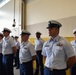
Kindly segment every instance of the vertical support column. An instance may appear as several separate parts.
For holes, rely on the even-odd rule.
[[[26,0],[22,0],[21,5],[21,29],[26,29]]]

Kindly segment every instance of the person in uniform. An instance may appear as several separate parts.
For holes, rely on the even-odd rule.
[[[71,67],[75,62],[75,56],[74,51],[71,44],[64,38],[60,36],[59,35],[59,31],[61,26],[62,26],[58,21],[52,20],[48,22],[48,27],[47,28],[49,33],[49,37],[50,36],[52,37],[47,41],[44,43],[42,51],[42,54],[45,58],[45,66],[44,75],[66,75],[66,72],[65,71]]]
[[[13,39],[14,41],[14,36],[13,35],[11,36]]]
[[[3,35],[4,34],[0,33],[0,75],[3,75],[3,69],[2,58],[2,43]]]
[[[72,43],[71,44],[74,50],[75,54],[76,57],[76,29],[74,29],[73,32],[74,36],[74,40],[70,42]],[[71,75],[76,75],[76,61],[75,63],[71,68]],[[76,60],[76,59],[75,58],[75,60]]]
[[[4,38],[3,39],[2,48],[3,60],[2,60],[5,72],[5,75],[14,75],[13,72],[13,54],[17,53],[16,52],[16,47],[14,41],[12,37],[10,37],[11,30],[7,28],[4,28],[3,31]]]
[[[16,61],[16,55],[17,51],[14,55],[13,60],[13,64],[14,62],[13,67],[16,67],[17,62]],[[14,41],[15,43],[15,37],[12,35],[11,37],[12,37]]]
[[[17,36],[15,36],[15,40],[14,40],[16,47],[17,51],[15,55],[15,59],[16,57],[15,61],[16,69],[19,69],[19,54],[20,44],[18,40],[19,37]]]
[[[33,65],[32,61],[36,59],[36,53],[34,49],[34,46],[28,41],[30,34],[31,36],[30,32],[26,31],[27,30],[22,30],[21,35],[22,42],[20,46],[19,58],[20,62],[20,75],[33,75]]]
[[[43,39],[41,39],[40,35],[41,37],[41,33],[40,32],[36,32],[36,39],[34,45],[35,43],[35,50],[37,55],[36,62],[36,69],[34,75],[38,75],[39,73],[39,67],[40,69],[40,75],[43,75],[43,57],[41,53],[42,52],[42,48],[44,43]]]

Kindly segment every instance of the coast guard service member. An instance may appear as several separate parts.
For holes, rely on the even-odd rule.
[[[15,36],[15,40],[14,40],[16,47],[17,51],[15,56],[16,58],[15,62],[16,61],[15,63],[16,65],[16,69],[19,69],[19,54],[20,44],[18,40],[19,37],[17,36]]]
[[[4,38],[3,39],[2,47],[3,61],[2,60],[5,72],[5,75],[14,75],[13,72],[13,54],[16,53],[16,47],[14,41],[12,37],[10,37],[11,30],[7,28],[4,28],[3,31]]]
[[[20,75],[33,75],[33,65],[32,61],[36,59],[36,53],[34,49],[34,46],[28,41],[30,34],[30,32],[23,30],[22,31],[21,36],[22,42],[20,46],[19,58],[20,62]]]
[[[73,48],[75,52],[75,57],[76,55],[76,29],[74,29],[73,32],[74,36],[74,40],[72,41],[71,42]],[[76,75],[76,61],[75,63],[71,68],[71,75]],[[75,58],[75,60],[76,60],[76,59]]]
[[[34,45],[35,43],[35,50],[37,54],[36,63],[36,69],[34,75],[38,75],[39,73],[39,68],[40,70],[40,75],[43,75],[43,68],[44,70],[43,65],[43,57],[41,53],[42,52],[42,48],[44,43],[43,39],[41,37],[41,33],[40,32],[36,32],[36,39]]]
[[[47,41],[44,43],[42,51],[42,55],[44,56],[46,60],[45,61],[45,66],[44,75],[66,75],[65,70],[70,68],[75,62],[75,56],[74,51],[71,45],[67,40],[60,36],[59,37],[59,32],[60,28],[62,25],[58,22],[54,20],[52,20],[48,22],[48,27],[47,28],[49,32],[49,36],[51,36],[51,38]]]
[[[4,34],[0,33],[0,75],[3,75],[3,69],[2,58],[2,43],[3,35]]]

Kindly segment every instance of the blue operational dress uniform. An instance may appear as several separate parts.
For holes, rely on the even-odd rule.
[[[5,72],[5,75],[14,75],[13,72],[13,52],[12,47],[16,46],[15,45],[13,38],[9,36],[5,37],[3,39],[2,47],[3,61],[2,60]],[[4,28],[3,33],[8,32],[10,33],[11,32],[8,28]]]
[[[36,69],[34,75],[38,75],[39,73],[39,68],[40,70],[40,75],[44,75],[43,72],[44,68],[43,67],[43,57],[41,53],[42,52],[42,48],[44,43],[43,39],[39,38],[36,38],[34,45],[35,43],[35,50],[37,55],[36,62]],[[39,32],[35,32],[37,33],[35,34],[40,36],[42,34]]]
[[[48,41],[47,41],[44,43],[42,51],[42,54],[45,58],[46,56],[45,65],[44,63],[45,66],[44,75],[66,75],[65,71],[67,67],[67,60],[71,57],[75,56],[73,49],[70,43],[64,38],[58,35],[56,37],[52,39],[51,37]],[[58,23],[56,21],[55,23],[51,21],[49,26],[49,23],[47,28],[50,27],[55,27],[56,26],[57,27],[62,26]]]
[[[19,58],[20,62],[20,75],[33,75],[33,68],[32,57],[37,55],[36,54],[36,53],[34,49],[34,47],[28,40],[24,42],[23,40],[20,46]],[[22,30],[21,37],[25,36],[29,36],[30,34],[30,33],[24,30]]]
[[[17,70],[19,67],[19,52],[20,44],[18,40],[15,40],[18,39],[18,36],[15,36],[15,39],[14,41],[16,46],[17,51],[15,56],[16,58],[15,62],[16,68]]]
[[[74,28],[73,33],[75,36],[75,40],[71,41],[71,44],[74,50],[75,54],[76,57],[76,28],[75,30]],[[71,75],[76,75],[76,62],[71,68]]]
[[[0,75],[3,75],[3,64],[2,64],[2,38],[3,38],[3,34],[2,33],[0,33],[0,37],[1,39],[0,39]],[[1,37],[2,37],[2,38]]]

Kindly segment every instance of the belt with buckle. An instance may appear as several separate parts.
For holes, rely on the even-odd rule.
[[[20,62],[20,64],[25,64],[27,62]]]
[[[9,56],[14,54],[2,54],[5,56]]]
[[[56,69],[45,67],[46,68],[52,71]]]
[[[54,69],[53,68],[49,68],[49,70],[53,71]]]
[[[56,69],[45,67],[46,68],[50,70],[51,71],[65,71],[65,69]]]
[[[32,62],[33,61],[30,61],[26,62],[20,62],[20,64],[27,64]]]

